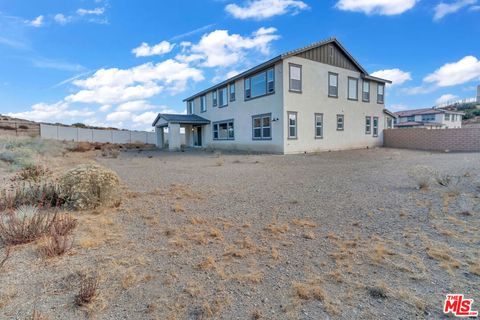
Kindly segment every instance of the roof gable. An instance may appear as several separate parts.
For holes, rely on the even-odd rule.
[[[152,125],[152,126],[156,126],[160,119],[164,120],[165,123],[169,123],[169,122],[173,123],[188,124],[208,124],[211,122],[210,121],[204,118],[194,114],[160,114],[162,113],[158,114]]]

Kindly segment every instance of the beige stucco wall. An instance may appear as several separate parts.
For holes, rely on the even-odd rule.
[[[383,131],[385,124],[383,109],[385,104],[377,104],[377,84],[371,80],[370,97],[370,103],[362,102],[361,95],[362,82],[360,77],[360,73],[298,57],[292,57],[285,60],[283,64],[284,102],[284,119],[283,124],[285,132],[288,133],[288,120],[286,116],[288,111],[297,112],[297,134],[298,138],[294,140],[289,140],[286,133],[284,144],[284,153],[316,152],[330,150],[352,149],[379,146],[383,145]],[[297,64],[302,66],[302,93],[293,93],[289,91],[289,63]],[[378,137],[365,133],[365,116],[379,117],[379,133]],[[338,73],[338,98],[328,98],[328,72]],[[348,88],[348,76],[358,78],[358,101],[347,100]],[[323,139],[315,139],[314,113],[323,113],[324,123]],[[337,131],[336,126],[337,114],[344,114],[345,123],[343,131]],[[373,131],[373,118],[372,120],[372,133]]]
[[[195,98],[194,113],[213,122],[234,119],[234,126],[235,140],[213,140],[212,124],[203,127],[202,135],[203,147],[221,149],[252,151],[271,153],[283,153],[283,126],[282,126],[284,114],[282,109],[283,103],[283,88],[282,63],[277,63],[275,67],[275,94],[260,97],[246,101],[244,99],[244,83],[243,79],[236,81],[236,99],[232,102],[228,101],[228,106],[221,108],[212,106],[212,95],[210,91],[206,96],[207,102],[207,108],[206,112],[200,112],[200,98]],[[279,121],[272,122],[272,140],[252,140],[252,116],[266,113],[272,113],[272,119],[278,118]]]

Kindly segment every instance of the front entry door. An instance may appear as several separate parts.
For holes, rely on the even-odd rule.
[[[202,127],[200,126],[196,127],[194,127],[194,146],[199,147],[203,146],[202,145]]]

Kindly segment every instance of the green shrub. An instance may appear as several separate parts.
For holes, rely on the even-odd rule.
[[[118,204],[120,200],[119,193],[119,176],[114,172],[98,165],[88,164],[82,164],[68,171],[62,175],[59,181],[59,185],[61,192],[61,198],[64,199],[67,206],[77,210],[82,210],[91,209],[102,206],[110,206]]]

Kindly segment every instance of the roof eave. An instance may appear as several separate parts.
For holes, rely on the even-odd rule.
[[[392,81],[385,79],[377,77],[372,76],[368,74],[366,74],[362,77],[368,80],[372,80],[373,81],[385,83],[392,84]]]

